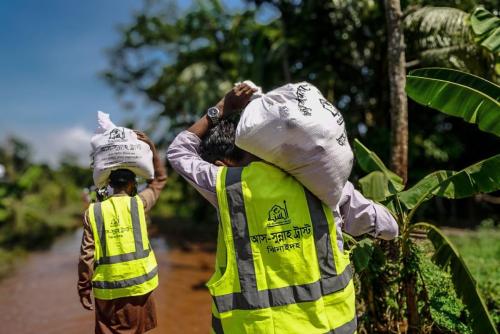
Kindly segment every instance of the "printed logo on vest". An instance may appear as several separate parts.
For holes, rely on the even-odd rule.
[[[270,227],[284,225],[289,224],[291,223],[291,219],[289,218],[287,206],[286,201],[283,201],[283,206],[276,204],[269,210],[268,215],[268,220],[267,227]]]
[[[123,128],[115,128],[110,132],[109,136],[109,140],[112,141],[121,141],[125,140],[125,129]]]

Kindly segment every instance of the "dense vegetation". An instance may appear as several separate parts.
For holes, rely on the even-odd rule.
[[[12,262],[26,250],[38,249],[48,246],[56,236],[67,230],[80,226],[82,213],[85,207],[83,189],[92,183],[90,170],[74,165],[75,158],[68,156],[63,158],[59,167],[55,169],[43,164],[35,164],[30,160],[31,154],[29,146],[20,140],[13,138],[9,138],[0,149],[0,163],[5,171],[0,179],[0,277],[8,271]]]

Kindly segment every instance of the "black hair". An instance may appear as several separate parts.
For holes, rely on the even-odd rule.
[[[235,114],[234,116],[222,119],[213,127],[207,133],[202,140],[200,148],[200,154],[203,159],[208,162],[213,163],[217,160],[229,159],[236,162],[241,161],[244,156],[244,151],[239,148],[235,145],[235,135],[236,129],[239,119],[239,115]]]
[[[127,169],[118,169],[111,172],[109,178],[109,185],[114,188],[122,188],[126,186],[127,184],[132,183],[130,182],[135,183],[136,177],[135,173]]]

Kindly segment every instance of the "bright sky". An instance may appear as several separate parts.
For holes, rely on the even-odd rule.
[[[110,113],[113,121],[118,124],[125,119],[144,120],[152,108],[138,101],[136,109],[131,114],[123,111],[113,90],[97,74],[106,68],[107,60],[104,50],[115,45],[120,39],[118,27],[131,22],[133,12],[143,7],[141,0],[17,0],[12,1],[0,1],[0,47],[0,141],[11,134],[24,139],[32,145],[35,160],[56,163],[63,152],[72,152],[78,154],[81,163],[87,165],[89,161],[90,138],[96,126],[96,111],[101,110]],[[240,5],[240,0],[227,0],[232,7]],[[184,7],[188,1],[180,1]]]

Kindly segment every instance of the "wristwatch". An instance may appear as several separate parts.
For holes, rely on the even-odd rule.
[[[218,108],[214,106],[215,107],[210,107],[207,111],[207,115],[208,117],[214,125],[218,123],[221,117],[221,113],[219,109]]]

